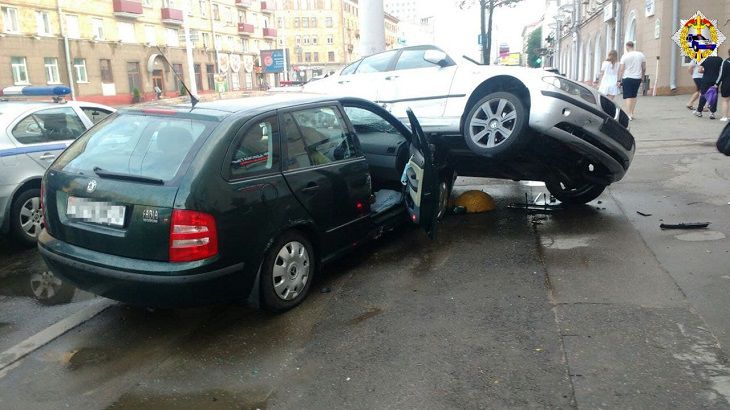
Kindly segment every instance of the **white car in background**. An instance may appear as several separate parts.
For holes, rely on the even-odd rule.
[[[598,197],[608,184],[622,179],[628,169],[635,151],[634,138],[628,130],[629,118],[615,104],[592,89],[556,74],[539,69],[504,66],[486,66],[464,60],[458,63],[437,47],[426,45],[386,51],[363,58],[345,67],[338,73],[303,86],[303,92],[335,94],[365,98],[380,104],[401,120],[406,121],[406,109],[410,107],[434,142],[447,148],[455,171],[462,175],[545,181],[549,191],[565,204],[586,203]]]

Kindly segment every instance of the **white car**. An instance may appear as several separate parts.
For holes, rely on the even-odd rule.
[[[461,175],[468,175],[545,181],[550,192],[565,203],[584,203],[597,198],[608,184],[622,179],[632,161],[635,149],[634,138],[628,130],[629,118],[615,104],[592,89],[561,76],[539,69],[502,66],[484,66],[465,60],[458,63],[437,47],[427,45],[391,50],[369,56],[350,64],[337,73],[321,80],[303,85],[303,91],[360,97],[376,102],[402,120],[406,120],[406,108],[412,108],[423,128],[435,141],[448,148],[454,169]]]

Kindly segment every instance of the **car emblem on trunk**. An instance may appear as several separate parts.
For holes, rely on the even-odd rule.
[[[87,185],[86,190],[89,194],[90,193],[94,192],[97,186],[97,181],[92,179]]]

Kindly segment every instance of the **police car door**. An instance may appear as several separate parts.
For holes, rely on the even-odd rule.
[[[55,159],[70,143],[84,132],[87,127],[73,108],[69,106],[46,108],[35,111],[21,118],[10,127],[11,134],[15,140],[20,151],[28,155],[39,165],[46,169]]]
[[[435,236],[437,223],[439,194],[438,185],[438,173],[436,169],[431,145],[412,110],[409,107],[406,111],[412,129],[411,150],[411,157],[406,167],[404,174],[406,189],[406,207],[411,221],[420,225],[432,240]]]

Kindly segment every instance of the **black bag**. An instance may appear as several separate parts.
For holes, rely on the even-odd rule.
[[[719,137],[716,144],[718,151],[726,155],[726,156],[730,156],[730,122],[724,128]]]

